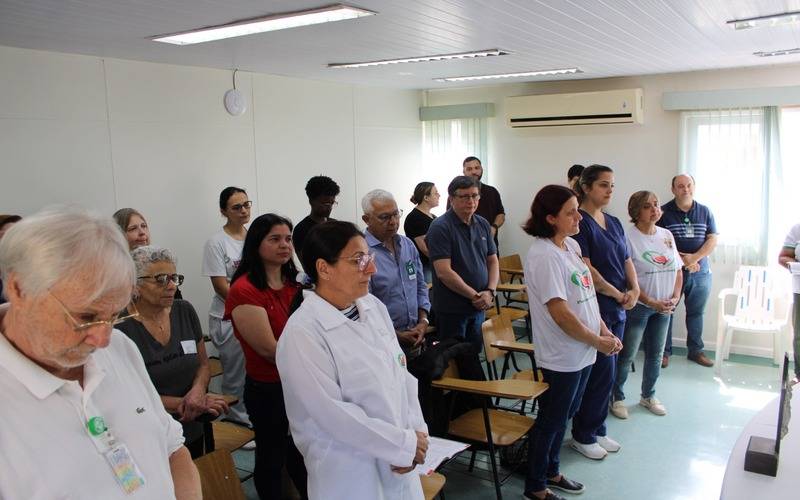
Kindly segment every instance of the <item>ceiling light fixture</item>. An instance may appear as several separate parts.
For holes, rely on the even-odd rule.
[[[167,35],[160,35],[150,39],[154,41],[179,45],[187,45],[272,31],[310,25],[358,18],[378,14],[375,12],[339,4],[329,6],[311,10],[293,12],[248,19],[222,25],[213,26]]]
[[[741,19],[727,21],[727,24],[737,30],[749,29],[759,27],[770,27],[800,22],[800,11],[794,11],[785,13]]]
[[[456,82],[476,80],[524,77],[539,76],[544,76],[583,73],[579,68],[566,68],[562,69],[541,70],[525,72],[498,74],[482,75],[468,76],[435,78],[434,80],[440,82]]]
[[[800,54],[800,47],[796,48],[771,51],[764,51],[754,52],[753,55],[760,57],[782,56],[785,55]]]
[[[415,57],[351,63],[334,63],[328,64],[328,68],[353,68],[375,66],[404,63],[410,63],[472,58],[507,55],[510,52],[497,49],[487,49],[478,51]]]

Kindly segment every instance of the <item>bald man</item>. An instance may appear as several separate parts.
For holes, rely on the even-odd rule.
[[[686,319],[688,359],[704,367],[711,367],[715,363],[703,353],[704,344],[702,338],[704,312],[711,289],[712,279],[707,256],[712,253],[717,243],[717,232],[714,218],[709,208],[694,201],[694,178],[684,173],[673,177],[671,189],[675,199],[662,206],[663,214],[657,225],[668,229],[674,236],[677,248],[683,260],[683,288],[682,292],[686,311]],[[667,368],[671,354],[673,317],[671,316],[662,363],[662,367]]]

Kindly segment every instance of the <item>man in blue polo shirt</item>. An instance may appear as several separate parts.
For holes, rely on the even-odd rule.
[[[673,200],[662,206],[663,214],[657,224],[669,230],[674,236],[677,248],[683,259],[683,295],[685,299],[688,359],[706,367],[712,367],[714,362],[703,353],[704,344],[702,338],[704,310],[711,290],[712,277],[707,256],[712,253],[717,243],[717,232],[713,215],[707,207],[694,201],[694,180],[690,175],[682,174],[673,178],[672,185]],[[671,316],[662,364],[665,369],[668,365],[672,344],[672,318]]]
[[[484,319],[484,311],[492,306],[499,277],[499,263],[490,223],[486,219],[475,213],[480,199],[480,184],[476,178],[458,175],[448,186],[448,193],[451,206],[447,212],[433,221],[425,238],[434,270],[432,296],[439,338],[457,338],[473,343],[479,351],[482,344],[481,326]]]
[[[376,273],[372,275],[370,282],[370,292],[378,298],[387,308],[402,348],[408,354],[422,343],[429,323],[427,318],[430,307],[427,284],[424,278],[419,253],[410,238],[397,234],[402,213],[398,208],[393,195],[385,190],[377,189],[368,193],[362,198],[363,220],[367,225],[365,235],[368,246],[375,256]]]

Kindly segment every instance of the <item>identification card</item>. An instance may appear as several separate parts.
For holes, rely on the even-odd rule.
[[[414,265],[413,261],[409,260],[406,264],[406,268],[407,274],[410,280],[416,280],[416,269]]]
[[[191,340],[185,340],[180,342],[183,350],[184,354],[197,354],[197,346],[195,341]]]
[[[117,481],[125,492],[129,494],[133,493],[143,486],[145,482],[143,475],[134,461],[126,445],[120,443],[114,446],[104,454],[106,460],[110,466]]]

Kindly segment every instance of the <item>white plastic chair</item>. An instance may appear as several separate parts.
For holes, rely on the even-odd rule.
[[[729,357],[733,331],[740,331],[752,333],[765,333],[773,335],[773,362],[778,365],[784,352],[782,332],[787,325],[792,298],[791,294],[783,290],[775,281],[772,271],[768,267],[752,266],[741,266],[735,274],[733,287],[720,290],[719,297],[717,336],[717,353],[716,374],[721,375],[723,360]],[[736,296],[735,310],[733,314],[725,314],[726,297]]]

